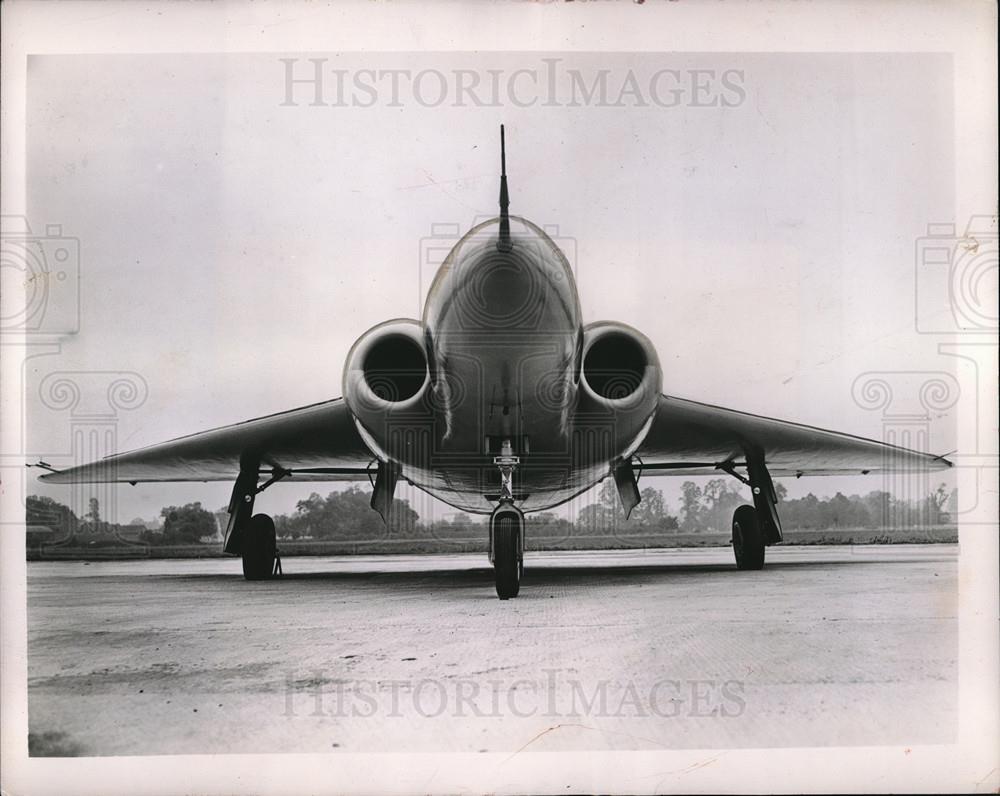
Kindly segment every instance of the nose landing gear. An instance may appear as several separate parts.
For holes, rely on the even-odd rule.
[[[514,453],[509,439],[504,439],[499,456],[493,458],[500,471],[501,481],[500,503],[491,515],[489,530],[489,551],[490,561],[494,565],[496,592],[501,601],[517,597],[523,568],[524,513],[513,504],[513,473],[520,460]]]

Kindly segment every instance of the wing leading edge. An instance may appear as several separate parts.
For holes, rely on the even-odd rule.
[[[336,399],[183,437],[41,476],[41,480],[52,483],[207,481],[232,481],[239,474],[241,461],[247,456],[259,458],[262,474],[288,472],[288,479],[300,481],[367,481],[373,456],[362,440],[343,400]],[[763,450],[771,476],[868,474],[874,472],[924,472],[948,469],[952,464],[947,459],[851,435],[760,416],[670,396],[661,396],[651,429],[638,451],[642,473],[663,475],[712,474],[729,465],[743,465],[747,449]]]
[[[830,475],[864,474],[887,471],[900,472],[923,472],[948,469],[953,465],[944,458],[856,436],[750,414],[684,399],[663,395],[660,400],[651,429],[638,451],[642,473],[661,475],[691,475],[712,474],[733,464],[743,465],[747,449],[764,451],[767,468],[771,476]]]
[[[53,483],[208,481],[233,481],[239,473],[241,461],[248,457],[258,459],[262,474],[288,472],[290,481],[363,481],[369,479],[368,470],[373,457],[359,435],[343,399],[335,399],[191,435],[121,454],[113,455],[91,463],[45,474],[39,479]]]

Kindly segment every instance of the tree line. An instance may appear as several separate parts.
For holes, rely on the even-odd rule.
[[[641,489],[641,501],[627,520],[623,517],[613,479],[607,479],[598,491],[595,499],[578,510],[573,520],[550,511],[531,515],[531,536],[550,539],[612,534],[638,537],[667,534],[728,533],[735,508],[750,501],[743,488],[721,477],[699,485],[691,480],[683,482],[677,512],[671,513],[661,491],[651,487]],[[315,493],[298,502],[292,512],[274,516],[278,538],[350,541],[417,538],[465,538],[482,535],[488,518],[459,513],[446,518],[423,521],[406,499],[395,499],[387,524],[370,507],[371,490],[354,485],[323,495]],[[775,484],[783,527],[793,530],[909,528],[946,525],[954,521],[947,509],[955,494],[942,484],[920,500],[902,500],[878,489],[862,496],[837,494],[823,499],[812,494],[789,500],[783,483]],[[218,529],[215,515],[197,502],[180,506],[168,506],[161,509],[162,527],[156,530],[108,523],[101,519],[96,499],[91,499],[89,511],[80,518],[68,507],[48,497],[28,496],[25,519],[30,531],[40,526],[54,530],[58,538],[87,537],[120,538],[124,535],[151,544],[197,544],[201,538],[214,536]]]
[[[105,521],[101,518],[99,504],[96,498],[90,498],[87,511],[81,518],[67,506],[49,497],[32,495],[26,499],[26,524],[29,537],[43,527],[54,533],[54,537],[44,541],[56,542],[75,538],[93,544],[112,544],[116,540],[135,540],[156,544],[197,544],[201,538],[214,535],[217,529],[215,516],[198,502],[179,506],[169,506],[162,508],[160,514],[163,524],[159,530],[155,530]]]
[[[778,481],[774,487],[779,501],[779,513],[783,527],[798,530],[909,528],[945,525],[955,521],[948,511],[949,504],[958,498],[956,490],[949,490],[944,482],[923,498],[911,500],[898,498],[883,490],[874,490],[862,496],[837,493],[832,497],[820,498],[811,493],[802,498],[788,499],[786,486]],[[710,479],[702,488],[690,480],[682,483],[679,527],[686,532],[729,530],[733,513],[740,504],[751,502],[749,495],[744,496],[744,490],[725,479]]]

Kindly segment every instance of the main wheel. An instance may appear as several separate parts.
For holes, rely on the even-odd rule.
[[[518,596],[521,572],[520,545],[521,524],[516,514],[506,514],[498,517],[495,522],[493,543],[496,592],[501,601]]]
[[[733,516],[732,531],[732,540],[737,566],[741,570],[759,570],[763,568],[765,555],[765,544],[764,535],[754,506],[748,505],[742,505],[736,509]]]
[[[271,516],[264,514],[257,514],[252,516],[247,526],[243,531],[241,544],[243,572],[246,580],[254,581],[270,578],[274,570],[276,554],[276,539],[275,526]]]

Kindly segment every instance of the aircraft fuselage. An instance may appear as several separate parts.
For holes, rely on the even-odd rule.
[[[457,508],[475,512],[490,512],[501,495],[500,475],[494,459],[506,445],[519,459],[513,483],[513,498],[525,512],[553,507],[592,486],[609,473],[614,463],[634,451],[648,427],[660,389],[657,355],[643,336],[621,324],[596,324],[599,348],[589,385],[583,371],[588,347],[574,276],[565,255],[543,230],[525,219],[509,217],[510,233],[501,235],[501,218],[475,226],[456,244],[439,269],[428,294],[422,321],[393,321],[369,332],[374,342],[359,341],[360,351],[349,358],[345,390],[363,436],[379,457],[397,464],[400,476]],[[422,374],[419,367],[410,390],[395,384],[381,391],[387,405],[366,412],[358,394],[379,391],[379,373],[400,372],[406,348],[401,342],[393,355],[378,335],[407,335],[414,347],[422,348],[426,358],[427,383],[413,391]]]

